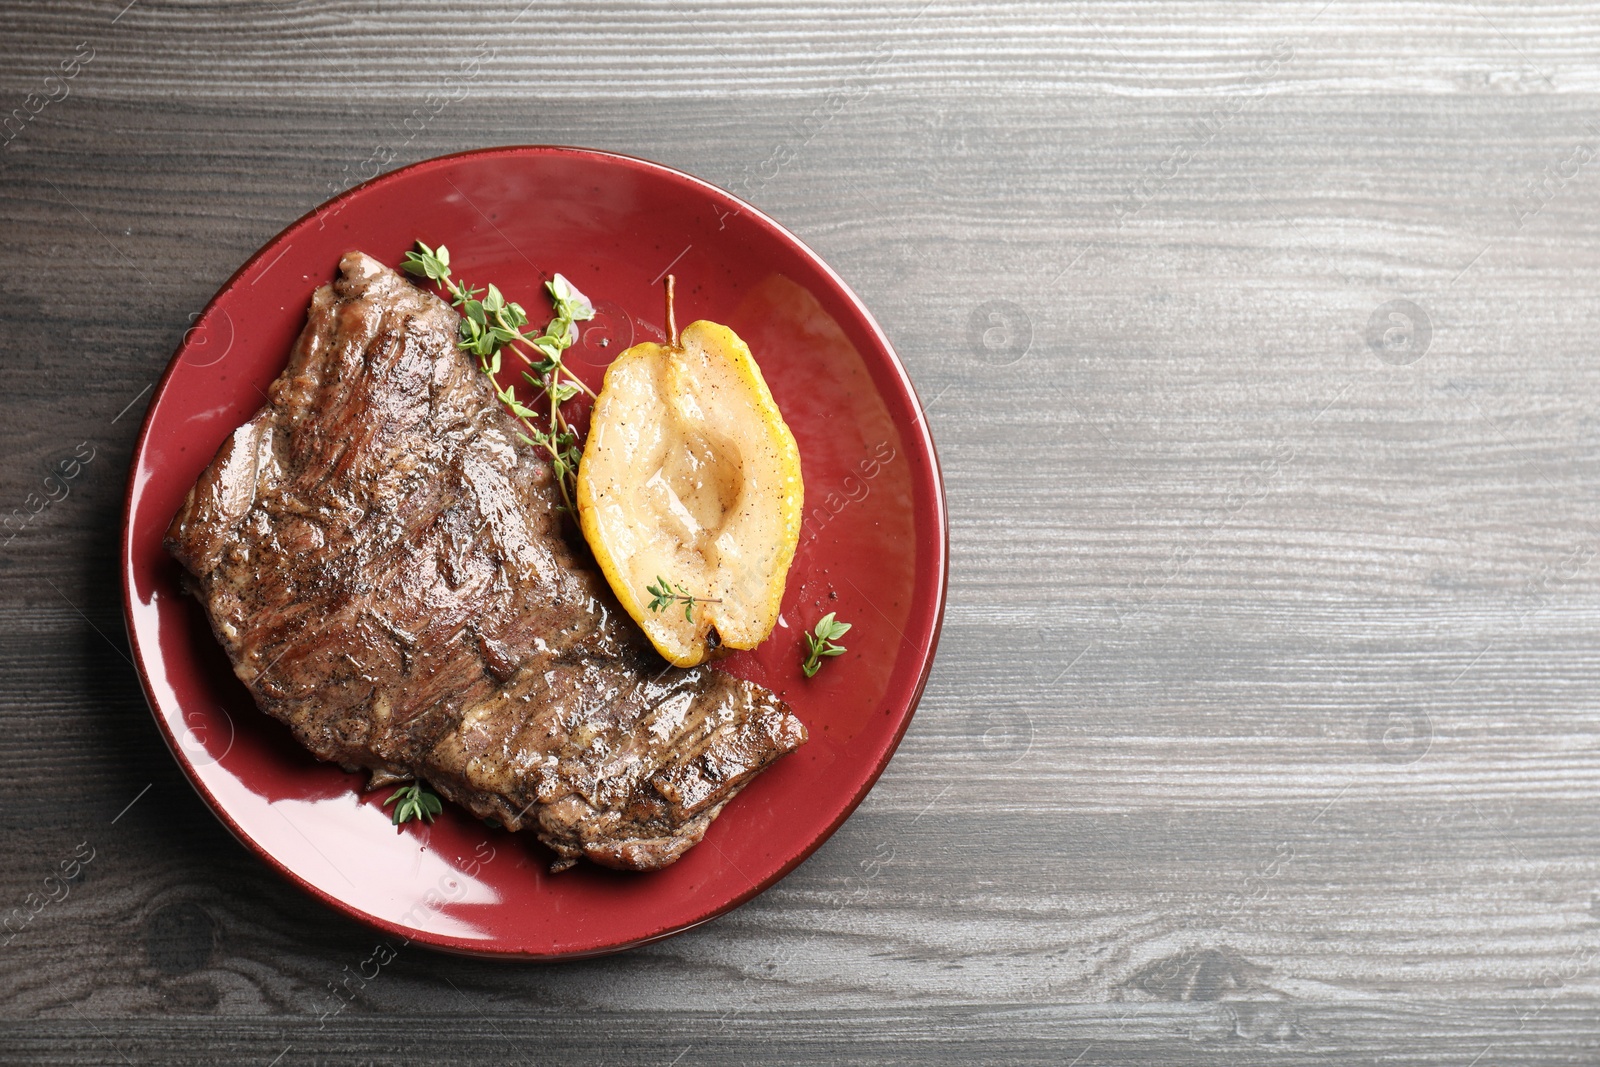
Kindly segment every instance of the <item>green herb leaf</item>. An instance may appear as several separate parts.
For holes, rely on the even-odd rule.
[[[558,316],[573,321],[588,321],[594,317],[595,310],[591,301],[562,275],[558,272],[552,280],[546,283],[556,309]]]
[[[692,612],[694,604],[721,603],[720,598],[701,598],[691,595],[685,587],[669,583],[665,577],[658,575],[655,584],[647,585],[647,591],[654,596],[648,606],[650,611],[658,612],[675,603],[683,603],[686,621],[693,623]]]
[[[429,790],[426,783],[418,781],[399,788],[384,802],[383,806],[396,805],[391,815],[392,823],[397,826],[414,819],[430,823],[443,809],[441,799]]]
[[[647,585],[647,591],[654,596],[648,607],[653,612],[658,612],[671,603],[673,598],[671,589],[664,576],[658,576],[656,584]]]
[[[447,248],[441,246],[435,251],[422,242],[418,240],[415,250],[406,253],[402,266],[405,271],[414,275],[424,276],[435,282],[442,282],[449,277],[449,261]]]
[[[542,335],[529,339],[529,344],[544,356],[550,363],[546,365],[553,367],[554,361],[559,360],[562,352],[566,346],[560,344],[553,338],[547,335]]]
[[[841,637],[852,628],[852,624],[838,621],[834,613],[830,612],[819,620],[811,633],[802,634],[808,650],[808,654],[802,665],[802,671],[806,678],[813,678],[819,670],[823,659],[841,655],[847,650],[845,646],[834,644],[834,639]]]

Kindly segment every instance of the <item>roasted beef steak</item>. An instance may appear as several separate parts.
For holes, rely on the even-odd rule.
[[[590,559],[565,538],[550,467],[520,436],[471,358],[454,347],[458,318],[449,306],[363,253],[345,255],[336,281],[315,291],[306,326],[264,407],[223,445],[171,523],[166,544],[185,569],[237,674],[262,706],[320,758],[387,776],[424,778],[446,797],[513,830],[531,826],[565,866],[583,856],[606,866],[643,870],[666,867],[697,842],[722,808],[757,772],[806,740],[806,730],[783,701],[761,687],[709,668],[675,669],[664,663],[618,605]]]

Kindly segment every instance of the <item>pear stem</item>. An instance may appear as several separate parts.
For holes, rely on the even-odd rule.
[[[669,344],[672,348],[678,347],[678,331],[676,325],[674,301],[675,281],[675,276],[669,273],[665,278],[666,321]]]

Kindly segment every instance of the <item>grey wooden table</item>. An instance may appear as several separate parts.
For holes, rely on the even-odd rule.
[[[1579,1064],[1600,1063],[1600,648],[1600,211],[1600,6],[1517,3],[1247,2],[1115,4],[843,3],[364,4],[113,1],[0,6],[0,514],[17,515],[61,460],[88,455],[70,489],[0,547],[0,909],[17,909],[84,842],[95,859],[0,949],[0,1060],[19,1063],[538,1063]],[[804,866],[756,901],[690,934],[615,958],[556,966],[507,966],[409,951],[330,1015],[330,990],[370,955],[375,936],[297,893],[234,842],[190,790],[156,734],[125,656],[114,558],[126,464],[149,390],[194,312],[251,252],[291,219],[368,174],[468,146],[533,142],[581,144],[656,158],[740,193],[799,233],[859,291],[896,343],[928,407],[950,493],[953,564],[943,643],[924,702],[893,764],[858,813]]]

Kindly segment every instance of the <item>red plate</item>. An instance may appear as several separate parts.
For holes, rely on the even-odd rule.
[[[186,335],[153,397],[133,458],[123,530],[126,622],[149,702],[166,740],[202,797],[239,839],[308,892],[395,937],[473,955],[552,959],[600,954],[670,936],[727,911],[770,886],[821,845],[862,800],[900,742],[925,684],[942,620],[947,568],[947,518],[934,446],[911,386],[886,337],[848,287],[799,240],[758,211],[713,186],[658,164],[570,147],[510,147],[471,152],[419,163],[355,188],[289,226],[227,282]],[[539,283],[558,270],[586,292],[600,310],[569,359],[596,388],[608,361],[636,340],[663,338],[661,275],[676,274],[678,322],[704,318],[728,324],[749,344],[800,446],[808,512],[777,631],[760,649],[725,660],[724,668],[776,690],[810,728],[811,741],[754,780],[678,864],[655,874],[614,873],[585,864],[558,876],[545,873],[550,854],[530,836],[492,830],[453,805],[431,826],[393,827],[380,803],[389,791],[363,794],[363,778],[316,761],[257,707],[233,676],[197,602],[179,589],[179,566],[162,550],[163,533],[186,493],[227,435],[257,410],[301,329],[312,290],[332,277],[341,253],[357,248],[395,266],[415,239],[448,244],[457,276],[479,284],[492,281],[531,309],[548,307]],[[809,681],[800,674],[801,634],[828,610],[855,624],[842,655]]]

